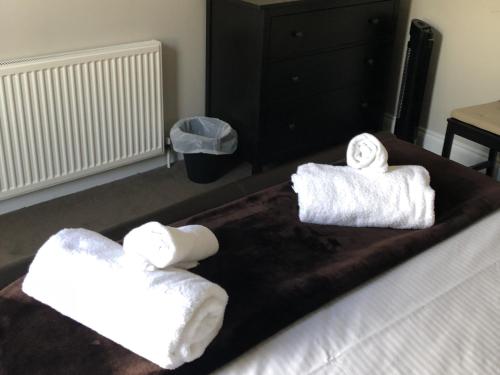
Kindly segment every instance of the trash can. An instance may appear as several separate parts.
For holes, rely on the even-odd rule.
[[[170,129],[170,137],[174,151],[184,154],[186,169],[188,177],[191,181],[199,183],[208,183],[216,180],[223,175],[227,168],[230,159],[237,147],[237,133],[229,124],[217,118],[203,117],[193,117],[180,120]]]

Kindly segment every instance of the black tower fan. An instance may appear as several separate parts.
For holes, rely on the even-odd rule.
[[[410,34],[410,39],[408,43],[399,99],[396,123],[394,133],[399,138],[413,143],[416,139],[420,116],[421,115],[423,98],[425,90],[430,59],[434,41],[432,28],[426,23],[417,19],[411,21]]]

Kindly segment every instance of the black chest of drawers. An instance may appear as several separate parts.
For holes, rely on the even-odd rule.
[[[386,79],[391,56],[398,0],[207,0],[207,80],[206,85],[207,115],[220,118],[228,122],[238,131],[240,154],[251,161],[254,171],[258,171],[263,163],[291,157],[301,153],[344,142],[354,135],[364,131],[375,131],[381,128],[383,119]]]

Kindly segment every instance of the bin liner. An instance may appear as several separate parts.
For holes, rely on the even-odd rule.
[[[177,152],[185,154],[198,153],[203,153],[217,155],[231,154],[237,149],[237,133],[229,124],[217,118],[203,117],[193,117],[180,120],[170,129],[170,136],[173,148]]]

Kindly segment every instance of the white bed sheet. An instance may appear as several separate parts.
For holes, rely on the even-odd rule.
[[[262,343],[216,372],[219,375],[237,374],[282,375],[298,374],[387,375],[465,374],[500,375],[500,209],[474,225],[379,277],[335,300]]]

